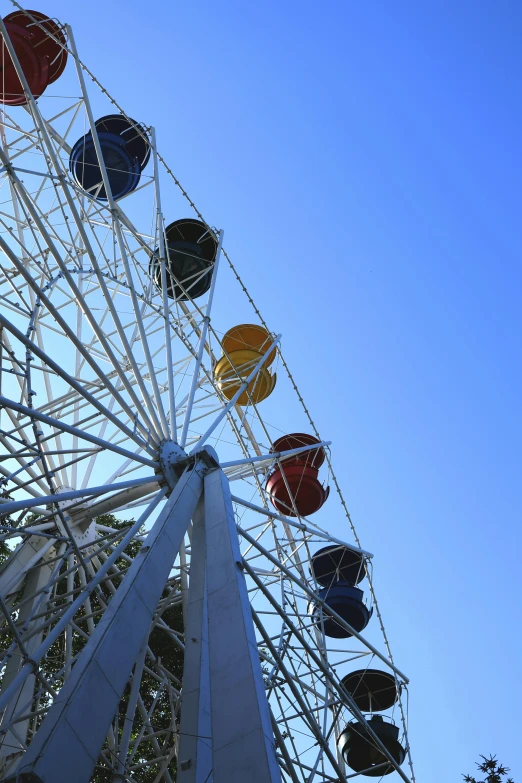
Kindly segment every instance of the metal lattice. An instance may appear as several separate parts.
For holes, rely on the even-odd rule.
[[[0,471],[1,609],[0,778],[51,781],[73,780],[182,781],[276,780],[332,783],[367,774],[414,781],[407,735],[405,696],[408,678],[394,665],[380,614],[360,633],[331,608],[330,587],[319,584],[311,564],[319,548],[355,554],[369,583],[368,617],[376,606],[371,580],[372,557],[357,540],[341,541],[322,529],[323,516],[302,517],[284,469],[286,459],[310,452],[310,445],[279,452],[270,448],[287,427],[274,406],[265,417],[260,385],[274,354],[271,372],[288,369],[280,352],[280,337],[271,333],[255,308],[267,334],[268,348],[239,372],[211,318],[219,290],[223,232],[205,222],[157,151],[155,130],[126,116],[78,58],[71,29],[57,24],[65,43],[41,19],[29,19],[68,54],[68,67],[60,78],[60,96],[45,93],[35,101],[8,27],[2,22],[3,58],[10,57],[26,97],[21,106],[3,106],[0,120]],[[174,281],[182,295],[170,298],[168,217],[185,218],[189,206],[216,247],[207,291],[196,299],[192,294],[208,270]],[[113,198],[114,170],[102,150],[103,133],[96,121],[116,108],[147,147],[150,158],[129,193]],[[392,674],[397,694],[385,720],[398,727],[403,756],[399,761],[375,727],[376,701],[364,712],[343,679],[349,672],[373,667]],[[100,179],[90,190],[83,187],[70,163],[79,139],[89,139]],[[370,767],[353,771],[342,752],[346,724],[355,724],[370,751]],[[291,375],[278,380],[286,395],[295,395],[295,420],[312,429],[331,469],[329,443],[320,439]],[[281,470],[289,501],[276,509],[265,482],[275,469]],[[348,513],[333,471],[338,496],[329,499],[330,512]],[[222,355],[232,371],[225,383],[215,372]],[[226,294],[231,301],[247,292],[233,266],[240,286]],[[245,732],[259,711],[256,728]],[[218,740],[226,726],[231,738]],[[214,590],[225,590],[218,602]]]

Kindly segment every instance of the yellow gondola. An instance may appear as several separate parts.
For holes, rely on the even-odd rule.
[[[264,327],[251,324],[241,324],[230,329],[224,336],[222,342],[222,348],[226,354],[219,360],[214,369],[214,377],[219,389],[228,401],[234,396],[263,356],[270,348],[274,338]],[[243,392],[238,399],[238,404],[247,405],[251,399],[255,404],[268,397],[272,392],[276,383],[276,373],[272,374],[267,368],[275,359],[276,349],[274,348],[255,378]]]

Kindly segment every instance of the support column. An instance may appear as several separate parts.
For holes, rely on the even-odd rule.
[[[202,726],[210,725],[211,765],[207,781],[218,783],[281,783],[280,774],[250,607],[228,481],[220,468],[206,474],[204,481],[204,537],[198,527],[198,539],[192,541],[192,560],[189,594],[189,619],[187,629],[201,628],[200,633],[194,631],[195,644],[187,632],[185,660],[187,669],[193,665],[197,672],[187,693],[183,682],[181,738],[177,783],[205,783],[203,772],[208,769],[207,746],[202,744]],[[189,724],[192,728],[191,733],[200,735],[198,743],[191,746],[182,733]],[[207,681],[209,686],[210,721],[205,717],[208,708]],[[198,659],[194,662],[194,645],[198,645],[196,655]],[[205,569],[201,568],[204,547]],[[190,718],[183,718],[185,709]]]
[[[22,599],[26,601],[20,610],[17,620],[17,625],[21,631],[27,622],[27,632],[32,631],[38,620],[26,622],[37,606],[40,612],[47,607],[47,596],[38,595],[39,591],[45,588],[53,572],[53,565],[46,564],[30,570],[24,587]],[[9,729],[5,735],[0,736],[0,777],[9,770],[14,757],[23,754],[24,748],[21,742],[26,743],[29,722],[29,718],[15,724],[15,734]],[[25,681],[4,711],[0,721],[0,726],[4,726],[9,723],[18,711],[29,712],[35,689],[35,675],[31,674]],[[17,647],[8,662],[2,678],[2,692],[9,686],[24,662],[22,651]],[[25,646],[25,651],[30,657],[42,641],[43,630],[32,636]],[[50,559],[57,553],[52,549],[44,555],[44,559]],[[37,595],[33,600],[27,600],[32,595]]]
[[[89,783],[114,715],[140,650],[147,636],[154,613],[200,495],[203,483],[202,474],[207,469],[203,460],[197,459],[184,472],[95,630],[32,742],[19,767],[19,773],[31,773],[46,783]]]
[[[208,627],[208,606],[206,588],[205,500],[201,496],[193,520],[191,548],[190,579],[185,626],[185,648],[178,760],[178,783],[212,783],[212,755],[209,666]]]
[[[19,589],[25,576],[46,554],[52,550],[55,542],[52,538],[46,538],[35,535],[28,538],[20,544],[12,554],[3,569],[0,575],[0,597],[6,599]]]

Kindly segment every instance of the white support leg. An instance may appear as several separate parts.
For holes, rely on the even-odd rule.
[[[23,593],[23,600],[34,594],[35,598],[24,603],[17,618],[17,624],[21,630],[27,623],[27,631],[31,631],[37,621],[27,622],[36,605],[41,609],[46,606],[47,601],[45,597],[37,593],[46,586],[53,572],[53,565],[45,565],[31,570],[28,574]],[[24,750],[19,740],[26,741],[29,724],[29,718],[16,723],[15,730],[16,734],[9,730],[0,737],[0,773],[2,777],[6,770],[11,771],[12,756],[19,756]],[[5,709],[0,722],[0,726],[5,726],[11,721],[18,711],[29,713],[35,685],[35,675],[31,674],[25,681]],[[7,689],[24,662],[21,649],[17,648],[9,660],[2,677],[2,690]],[[31,637],[25,647],[25,652],[30,656],[41,642],[43,630]],[[44,556],[47,560],[56,553],[52,550]]]
[[[50,538],[48,539],[37,536],[31,536],[21,543],[12,554],[3,569],[0,575],[0,597],[6,598],[20,588],[23,580],[30,571],[53,547],[55,542]]]
[[[209,668],[208,629],[208,607],[206,589],[205,500],[201,496],[193,520],[191,549],[190,578],[185,626],[185,650],[178,762],[178,783],[212,783],[212,757]]]
[[[281,779],[251,613],[228,481],[220,468],[206,474],[204,481],[204,537],[201,524],[193,534],[185,667],[193,667],[193,679],[183,685],[182,712],[178,783],[205,783],[205,772],[216,783],[280,783]],[[211,766],[209,771],[208,746],[202,742],[203,736],[211,737]],[[200,741],[190,743],[184,731],[200,736]],[[210,733],[203,735],[203,727],[209,726]],[[210,721],[207,716],[210,703]]]
[[[153,616],[201,492],[203,483],[202,475],[206,468],[203,460],[197,459],[184,472],[129,570],[77,662],[70,676],[43,722],[20,765],[19,773],[31,773],[45,783],[89,783],[112,720],[136,659],[149,631]]]

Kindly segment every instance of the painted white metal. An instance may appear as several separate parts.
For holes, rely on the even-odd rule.
[[[373,554],[350,543],[345,542],[331,535],[325,531],[314,528],[311,522],[307,525],[294,519],[282,515],[265,508],[260,507],[246,500],[235,495],[232,495],[232,500],[240,505],[244,506],[258,512],[258,513],[281,521],[293,527],[319,537],[331,542],[347,548],[363,555],[369,558],[373,558]]]
[[[0,597],[5,598],[17,590],[25,576],[31,569],[54,545],[54,540],[31,535],[24,540],[16,549],[6,563],[0,574]]]
[[[127,357],[133,368],[135,376],[141,388],[144,400],[152,420],[156,424],[158,434],[162,433],[164,437],[168,437],[168,428],[155,373],[137,298],[132,281],[129,264],[121,227],[116,211],[116,207],[107,173],[104,159],[91,107],[88,100],[83,71],[78,61],[78,56],[72,30],[69,26],[67,30],[71,51],[75,61],[79,83],[83,94],[84,102],[98,161],[110,210],[113,215],[113,228],[118,244],[124,266],[131,295],[131,299],[144,353],[145,353],[147,365],[156,403],[156,409],[152,404],[135,361],[134,356],[123,330],[119,330],[120,336],[125,347]],[[115,317],[115,323],[119,325],[119,319]]]
[[[46,101],[35,102],[28,92],[28,109],[7,109],[0,118],[0,178],[6,179],[12,202],[0,216],[0,441],[8,458],[0,465],[9,496],[0,498],[0,540],[23,542],[0,571],[2,633],[19,629],[0,666],[7,666],[0,694],[5,748],[12,742],[16,752],[0,751],[0,777],[32,769],[44,782],[66,779],[52,757],[68,759],[68,780],[80,759],[90,768],[100,762],[121,782],[130,783],[149,770],[154,783],[171,783],[176,762],[179,783],[228,783],[279,780],[279,764],[292,783],[332,783],[354,777],[336,755],[335,741],[344,720],[359,716],[333,670],[342,656],[344,662],[376,655],[403,679],[390,658],[357,633],[341,652],[307,613],[308,601],[319,604],[308,563],[315,547],[330,543],[348,547],[370,559],[372,554],[330,535],[310,520],[289,518],[269,510],[261,478],[274,461],[309,449],[269,454],[270,432],[258,405],[237,406],[241,394],[262,366],[263,359],[228,405],[217,392],[211,371],[215,360],[209,339],[209,317],[217,279],[216,266],[206,306],[167,298],[160,167],[163,163],[152,132],[153,176],[149,206],[142,212],[155,215],[155,229],[144,218],[131,219],[127,199],[112,200],[99,143],[96,151],[109,199],[108,205],[83,195],[68,173],[69,131],[82,113],[94,130],[94,115],[83,73],[92,76],[71,44],[83,101],[71,101],[71,123],[64,129],[62,108],[45,118]],[[191,525],[174,514],[164,525],[188,529],[186,544],[169,544],[172,560],[167,568],[164,551],[148,549],[150,538],[139,530],[166,492],[172,491],[169,508],[179,490],[177,460],[186,458],[175,442],[178,431],[194,458],[206,440],[238,441],[205,479],[205,495]],[[151,629],[161,629],[177,648],[186,648],[183,684],[156,658],[147,642]],[[129,513],[136,505],[150,504],[139,520],[118,534],[95,518],[111,511]],[[163,621],[160,609],[181,599],[186,638]],[[148,259],[158,246],[162,262],[163,295],[156,291],[148,276]],[[118,697],[136,663],[123,731]],[[157,730],[154,710],[171,710],[169,729]],[[223,467],[246,489],[231,498]],[[158,688],[146,705],[142,691],[142,674]],[[63,672],[46,665],[59,643]],[[53,340],[68,341],[69,357],[53,354]],[[58,494],[69,506],[57,521],[53,508]],[[83,545],[74,530],[88,526],[93,536]],[[238,524],[233,519],[232,500],[238,504]],[[137,559],[132,545],[145,542]],[[88,780],[81,761],[78,780]],[[28,516],[32,510],[41,515],[38,524]],[[139,589],[135,591],[133,574],[139,572]],[[75,659],[72,644],[84,646]],[[160,698],[169,689],[168,708]],[[255,610],[257,638],[250,615]],[[167,583],[169,596],[158,599]],[[179,724],[180,691],[182,691],[181,725]]]
[[[220,468],[206,474],[204,481],[204,513],[200,510],[192,531],[193,568],[189,594],[185,672],[189,675],[188,690],[183,689],[182,716],[178,783],[204,783],[211,773],[213,783],[241,783],[246,779],[255,783],[278,783],[281,779],[275,751],[275,744],[251,613],[228,482]]]
[[[275,347],[279,344],[282,335],[278,335],[276,339],[271,344],[269,349],[262,356],[244,382],[242,383],[237,391],[216,418],[211,426],[198,440],[197,444],[193,449],[191,453],[195,453],[206,441],[220,423],[227,415],[235,405],[242,394],[256,377]]]
[[[177,441],[176,407],[174,379],[172,368],[172,348],[170,336],[170,322],[166,262],[164,226],[159,179],[158,161],[155,129],[151,127],[151,142],[154,165],[154,177],[156,208],[156,230],[158,237],[159,246],[163,312],[164,317],[165,343],[168,378],[169,406],[169,435],[173,440]]]
[[[30,598],[21,608],[17,621],[18,626],[30,630],[35,627],[36,622],[29,619],[34,608],[39,608],[46,597],[41,595],[31,599],[31,596],[44,588],[53,573],[53,566],[47,564],[42,567],[31,571],[25,583],[23,596]],[[11,727],[0,739],[0,772],[7,758],[19,755],[25,749],[21,742],[26,742],[29,723],[29,718],[22,722],[18,722],[14,731]],[[31,674],[22,685],[18,692],[10,701],[0,720],[0,729],[11,721],[16,712],[22,707],[27,713],[27,706],[30,705],[35,684],[35,675]],[[15,649],[7,664],[2,680],[2,691],[8,687],[25,661],[21,649]],[[29,639],[24,651],[29,657],[37,649],[42,640],[43,631],[36,633]]]
[[[0,711],[8,704],[12,696],[27,678],[52,645],[59,637],[78,610],[88,600],[90,595],[97,587],[123,552],[128,543],[133,540],[135,536],[162,499],[165,494],[165,490],[160,490],[155,498],[140,517],[128,530],[118,545],[88,584],[84,584],[83,589],[53,628],[35,652],[30,661],[26,661],[13,682],[0,696]]]
[[[220,230],[216,258],[213,267],[212,278],[206,310],[201,331],[195,367],[193,373],[193,377],[186,408],[180,444],[183,449],[186,444],[189,424],[195,396],[199,380],[199,374],[203,355],[206,345],[206,341],[208,329],[210,322],[210,316],[216,283],[217,281],[217,275],[223,240],[224,232]]]
[[[94,497],[110,492],[134,487],[152,485],[157,485],[157,475],[121,482],[111,485],[105,485],[97,487],[87,488],[83,490],[72,490],[58,493],[36,499],[9,502],[0,506],[0,516],[5,516],[22,509],[28,509],[43,503],[47,504],[82,498],[87,496]]]
[[[248,465],[252,463],[263,462],[265,461],[269,463],[278,460],[283,460],[291,456],[295,456],[310,451],[314,451],[322,447],[330,445],[330,441],[324,441],[317,444],[309,445],[280,452],[274,452],[263,455],[258,455],[242,459],[222,463],[221,466],[223,470],[237,466]]]
[[[211,716],[210,691],[208,609],[208,601],[206,571],[206,555],[205,500],[202,494],[194,515],[191,539],[190,587],[188,591],[185,625],[185,647],[179,747],[177,783],[213,783],[212,721]]]
[[[45,783],[70,782],[70,770],[75,768],[75,783],[87,783],[90,779],[118,704],[140,649],[146,639],[157,605],[202,489],[203,461],[196,461],[186,469],[132,565],[123,583],[112,600],[64,686],[61,690],[19,767],[21,772],[32,772]]]

